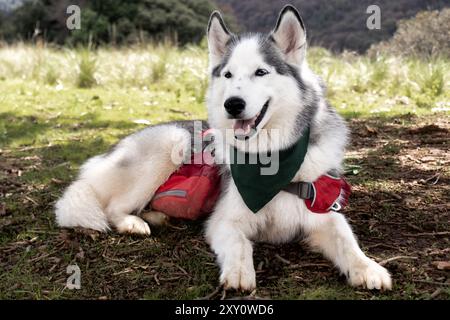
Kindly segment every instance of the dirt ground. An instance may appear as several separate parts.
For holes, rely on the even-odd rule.
[[[256,244],[254,254],[258,290],[249,298],[298,299],[450,299],[450,163],[449,142],[450,118],[445,115],[419,117],[408,115],[403,117],[360,119],[348,121],[352,131],[350,147],[346,159],[347,177],[353,188],[350,204],[343,212],[349,220],[364,250],[369,256],[385,265],[393,275],[394,286],[391,292],[379,292],[349,287],[332,264],[299,242],[282,245]],[[102,234],[87,230],[61,230],[56,227],[51,207],[69,182],[53,179],[44,184],[38,177],[41,170],[53,170],[59,166],[52,157],[52,151],[31,149],[21,151],[21,157],[13,150],[0,150],[0,299],[53,299],[58,298],[123,299],[194,299],[247,298],[246,294],[227,292],[218,287],[218,271],[214,256],[204,241],[201,222],[187,223],[175,220],[170,227],[152,228],[152,235],[148,238],[120,235],[116,233]],[[81,290],[66,289],[67,266],[77,264],[81,271]]]

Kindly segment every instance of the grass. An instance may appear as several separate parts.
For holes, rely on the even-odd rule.
[[[207,85],[207,52],[201,47],[174,48],[166,45],[118,49],[104,48],[94,51],[20,45],[0,47],[0,298],[31,298],[35,299],[88,298],[190,299],[205,296],[216,289],[218,273],[213,256],[202,238],[202,223],[176,224],[177,230],[169,228],[153,228],[151,237],[143,238],[91,232],[84,230],[59,230],[55,224],[51,206],[76,175],[79,167],[87,158],[105,151],[120,138],[143,127],[141,119],[153,123],[182,119],[206,118],[204,96]],[[449,298],[448,288],[413,280],[444,283],[449,276],[431,265],[434,260],[448,260],[448,238],[425,237],[412,238],[402,235],[414,232],[440,232],[449,230],[447,209],[449,172],[448,167],[449,60],[426,61],[381,57],[375,60],[346,53],[336,56],[321,48],[311,48],[308,56],[311,66],[326,80],[330,102],[349,120],[352,131],[352,143],[346,163],[353,166],[349,178],[355,188],[351,206],[346,212],[366,252],[379,259],[401,254],[420,256],[418,260],[397,261],[388,266],[393,273],[396,284],[392,293],[379,293],[349,288],[330,263],[297,243],[280,246],[258,244],[255,248],[255,266],[262,265],[258,275],[258,295],[280,299],[426,299],[441,288],[438,298]],[[66,266],[77,263],[82,271],[82,290],[65,290]],[[307,266],[296,269],[275,259],[273,251],[295,264]],[[427,179],[437,174],[440,180],[433,186]],[[380,246],[380,239],[389,239],[390,248]],[[426,128],[418,133],[409,133],[411,128]],[[391,197],[398,193],[402,200]]]

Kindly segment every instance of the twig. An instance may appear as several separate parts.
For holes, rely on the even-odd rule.
[[[155,273],[154,278],[154,279],[158,286],[160,285],[160,283],[158,279],[157,273]]]
[[[430,296],[430,299],[433,299],[440,295],[442,293],[442,289],[439,288],[433,292]]]
[[[276,258],[283,263],[289,265],[292,263],[286,259],[281,257],[280,255],[276,254],[275,253],[275,258]]]
[[[450,283],[444,282],[440,282],[425,280],[414,280],[413,278],[413,282],[417,282],[436,285],[450,286]]]
[[[102,254],[102,257],[108,260],[116,262],[123,263],[127,261],[123,260],[112,258],[105,255],[107,254]]]
[[[263,298],[256,295],[256,289],[249,294],[250,295],[244,296],[238,296],[227,299],[229,300],[266,300],[266,298]]]
[[[24,196],[24,198],[28,200],[34,204],[34,205],[38,206],[39,204],[39,203],[30,197],[28,196]]]
[[[52,255],[58,251],[54,251],[49,253],[48,253],[34,258],[29,260],[29,262],[36,262],[41,260]]]
[[[39,234],[51,234],[55,235],[60,233],[59,231],[51,232],[53,231],[37,230],[27,230],[27,232]]]
[[[402,197],[400,195],[386,191],[381,191],[381,192],[394,198],[397,200],[402,200]]]
[[[187,271],[183,268],[177,264],[174,264],[174,266],[178,268],[181,272],[189,277],[191,277]]]
[[[402,235],[411,237],[428,236],[439,236],[450,235],[450,231],[445,231],[441,232],[432,232],[426,233],[428,232],[412,234],[408,233],[405,233]]]
[[[306,264],[293,264],[289,266],[289,269],[299,268],[316,267],[330,267],[330,265],[326,263],[308,263]]]
[[[188,111],[179,110],[177,109],[171,108],[168,110],[174,113],[183,114],[183,115],[190,114]]]
[[[408,226],[417,231],[422,231],[424,230],[419,227],[411,223],[407,223]]]
[[[183,226],[184,227],[179,227],[174,225],[170,223],[167,223],[166,226],[173,229],[182,231],[187,229],[188,228],[187,225]]]
[[[427,254],[430,256],[439,255],[443,254],[447,252],[450,252],[450,248],[446,248],[441,250],[437,249]]]
[[[180,276],[175,276],[177,277],[162,278],[159,279],[159,281],[172,281],[177,280],[181,278]]]
[[[379,265],[383,266],[390,262],[401,259],[418,259],[418,257],[412,256],[394,256],[396,257],[389,258],[384,260],[380,262],[379,261]]]
[[[201,252],[207,255],[207,256],[214,257],[215,255],[211,252],[209,252],[197,246],[193,246],[192,248]],[[211,264],[215,266],[217,264]]]
[[[146,250],[148,250],[148,248],[146,247],[137,247],[139,248],[134,248],[127,250],[119,251],[118,254],[122,256],[123,255],[127,255],[138,252]]]
[[[378,247],[383,247],[391,249],[399,250],[399,248],[394,246],[389,245],[384,243],[375,243],[377,244],[369,245],[365,246],[365,249],[370,249]]]
[[[114,275],[112,276],[116,276],[122,274],[129,273],[135,271],[131,268],[127,268],[123,270],[112,274]]]
[[[222,295],[220,299],[221,300],[225,300],[226,296],[226,292],[228,292],[224,289],[222,293]]]
[[[26,147],[21,148],[17,151],[23,152],[21,151],[27,151],[41,148],[43,147],[32,146],[28,146]]]
[[[207,295],[203,297],[196,299],[199,300],[209,300],[219,293],[222,287],[223,286],[218,286],[214,291]]]
[[[424,180],[424,181],[428,183],[429,182],[434,179],[436,180],[431,183],[433,185],[437,184],[438,180],[439,182],[440,177],[440,173],[438,173],[436,174],[431,177]]]

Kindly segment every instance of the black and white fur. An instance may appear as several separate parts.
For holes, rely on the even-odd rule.
[[[281,12],[275,28],[269,35],[256,34],[236,35],[229,33],[218,11],[212,14],[208,27],[210,85],[207,94],[208,120],[210,126],[223,134],[227,139],[216,139],[216,159],[226,161],[230,145],[250,151],[279,150],[292,145],[303,134],[305,127],[310,126],[310,142],[304,162],[292,181],[313,181],[329,171],[340,172],[348,133],[345,123],[326,101],[324,84],[309,68],[306,61],[306,35],[304,25],[296,9],[287,5]],[[206,239],[217,256],[221,271],[220,282],[227,288],[253,290],[256,286],[256,277],[253,260],[252,241],[279,243],[290,241],[302,233],[312,248],[321,252],[335,264],[348,278],[350,284],[375,289],[391,289],[391,278],[387,270],[366,256],[361,250],[345,217],[341,213],[316,214],[309,211],[302,200],[291,194],[282,191],[255,215],[246,207],[225,165],[225,184],[220,198],[206,226]],[[173,155],[187,152],[190,141],[190,132],[183,121],[150,127],[125,138],[110,153],[91,158],[82,168],[79,177],[66,191],[56,205],[57,224],[64,227],[80,226],[107,232],[111,225],[120,232],[151,234],[147,222],[157,224],[165,221],[165,216],[157,212],[146,213],[142,218],[131,213],[139,213],[151,199],[154,192],[179,165],[173,162]],[[235,139],[233,132],[237,121],[252,121],[267,103],[267,110],[255,129],[256,133],[248,139]],[[245,107],[238,116],[231,116],[223,104],[231,97],[238,97],[245,102]],[[277,129],[279,133],[276,137],[269,134],[260,134],[263,130]],[[263,75],[256,75],[256,70],[264,69]]]

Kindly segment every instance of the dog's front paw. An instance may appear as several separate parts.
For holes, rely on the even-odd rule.
[[[237,264],[225,268],[222,273],[220,279],[221,284],[223,285],[225,289],[232,289],[244,291],[253,291],[256,287],[256,274],[253,266],[246,266],[243,264]]]
[[[143,220],[136,216],[131,215],[124,217],[116,226],[117,230],[121,233],[127,233],[145,235],[150,235],[151,233],[149,225]]]
[[[389,290],[392,288],[392,282],[391,277],[388,271],[377,263],[371,259],[367,259],[367,261],[353,268],[349,272],[349,283],[353,286],[362,286],[368,289]]]

